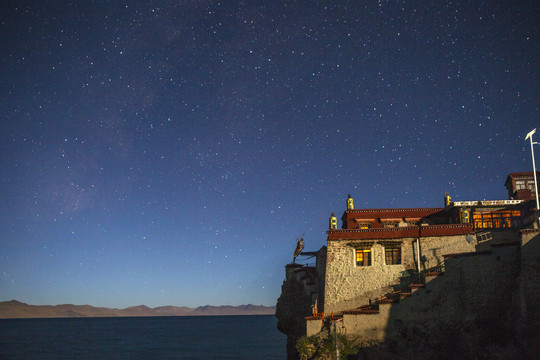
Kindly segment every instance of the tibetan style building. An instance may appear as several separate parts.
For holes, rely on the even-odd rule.
[[[414,329],[434,326],[433,332],[451,325],[459,326],[496,319],[510,329],[537,329],[540,318],[540,308],[536,301],[540,298],[540,232],[537,228],[535,192],[533,173],[511,173],[505,183],[509,200],[453,201],[447,193],[441,208],[354,209],[353,198],[349,195],[339,229],[337,217],[331,213],[326,245],[316,252],[303,253],[317,257],[315,266],[292,264],[286,265],[286,277],[277,306],[278,328],[288,336],[288,352],[291,359],[295,358],[295,342],[301,336],[316,335],[333,323],[341,334],[377,342],[397,341]]]

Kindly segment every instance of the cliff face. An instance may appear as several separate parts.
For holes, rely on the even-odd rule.
[[[306,325],[305,316],[310,315],[312,311],[311,306],[311,299],[305,292],[303,284],[296,280],[295,276],[287,276],[286,280],[283,282],[281,295],[277,301],[276,312],[276,316],[278,320],[278,330],[287,335],[287,353],[290,360],[298,358],[295,345],[298,339],[306,334]],[[294,265],[287,265],[289,275],[289,268]]]

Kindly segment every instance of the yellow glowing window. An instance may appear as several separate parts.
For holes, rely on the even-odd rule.
[[[359,229],[368,229],[370,228],[370,224],[368,223],[359,223]]]
[[[473,216],[474,224],[476,228],[501,228],[516,227],[520,226],[521,210],[499,210],[499,211],[487,212],[483,212],[474,213]]]
[[[356,265],[359,266],[370,266],[371,264],[371,250],[369,249],[357,249],[356,252]]]

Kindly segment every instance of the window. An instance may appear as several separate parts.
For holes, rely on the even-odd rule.
[[[385,257],[386,265],[401,264],[401,247],[397,246],[392,246],[390,247],[385,247]]]
[[[520,210],[498,210],[500,211],[484,212],[475,212],[473,215],[474,225],[476,229],[483,228],[502,228],[519,227],[521,222],[521,214]]]
[[[370,266],[371,264],[371,249],[357,249],[356,252],[356,265],[359,266]]]
[[[479,242],[482,242],[492,240],[492,236],[491,233],[487,232],[485,233],[481,233],[477,234],[477,238]]]
[[[399,222],[391,221],[393,222],[384,222],[383,227],[386,228],[393,228],[398,227]]]
[[[525,180],[516,180],[515,183],[515,189],[518,190],[526,189],[526,184]]]
[[[359,229],[369,229],[371,226],[371,224],[369,223],[359,223],[358,226]]]
[[[528,184],[528,188],[531,192],[535,192],[535,188],[534,181],[529,181]]]

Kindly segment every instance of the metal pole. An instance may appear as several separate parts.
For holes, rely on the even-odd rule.
[[[533,166],[533,170],[535,186],[536,207],[536,216],[538,220],[538,224],[540,228],[539,206],[540,208],[539,201],[538,190],[537,179],[534,154],[532,136],[530,137],[531,149],[532,160]]]
[[[540,205],[539,204],[539,200],[538,191],[537,180],[534,155],[533,144],[532,136],[536,131],[536,127],[535,129],[528,133],[526,139],[528,138],[530,139],[531,151],[532,160],[533,166],[533,171],[535,186],[536,209],[536,215],[538,227],[540,228],[540,224],[539,209]]]
[[[339,360],[339,354],[338,341],[336,327],[336,323],[335,320],[333,324],[334,330],[334,337],[335,343],[336,359]]]
[[[419,274],[421,270],[420,267],[420,239],[419,237],[416,241],[416,245],[417,259],[417,268]]]

